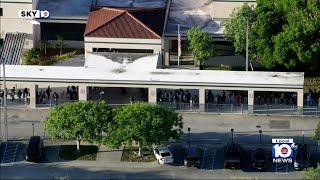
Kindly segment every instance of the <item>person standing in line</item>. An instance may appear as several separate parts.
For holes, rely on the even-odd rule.
[[[22,93],[20,89],[17,94],[19,101],[20,103],[21,101]]]
[[[48,88],[47,87],[46,92],[47,100],[49,100],[51,95],[51,89],[49,85]]]
[[[280,96],[280,104],[283,104],[284,102],[284,98],[285,94],[282,92]]]
[[[24,99],[27,95],[28,97],[28,89],[26,88],[24,88],[23,93],[23,97]]]
[[[193,104],[194,102],[192,97],[190,97],[190,109],[194,110],[193,109]]]
[[[53,96],[55,104],[56,105],[58,105],[58,100],[59,96],[57,92],[54,92]]]

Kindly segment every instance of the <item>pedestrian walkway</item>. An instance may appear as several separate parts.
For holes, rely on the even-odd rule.
[[[46,151],[45,155],[46,157],[46,161],[45,163],[52,165],[56,164],[77,167],[82,167],[103,168],[107,168],[105,167],[112,168],[153,168],[158,167],[160,166],[157,161],[153,162],[125,162],[121,161],[121,159],[123,148],[117,149],[112,149],[104,146],[100,146],[99,149],[96,160],[94,161],[78,160],[68,161],[64,160],[59,157],[59,153],[60,145],[66,143],[59,143],[59,145],[54,144],[50,144],[50,145],[46,147]]]
[[[18,144],[16,143],[6,143],[5,146],[3,155],[1,163],[1,166],[14,165],[14,163],[16,158],[16,154],[18,149]]]

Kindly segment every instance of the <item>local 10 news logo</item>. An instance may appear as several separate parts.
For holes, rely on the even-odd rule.
[[[293,141],[293,139],[272,139],[272,145],[273,143],[272,149],[272,153],[273,163],[292,163],[296,147],[296,146]]]

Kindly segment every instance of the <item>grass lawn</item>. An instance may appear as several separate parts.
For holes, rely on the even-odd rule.
[[[139,157],[138,154],[138,147],[131,147],[125,146],[123,150],[122,157],[121,156],[121,161],[134,162],[151,162],[156,161],[156,159],[154,155],[152,150],[146,149],[142,149],[143,157]]]
[[[96,159],[97,153],[99,148],[97,146],[93,145],[81,145],[80,148],[80,153],[77,153],[77,150],[76,145],[61,145],[59,153],[59,157],[65,160],[88,160],[95,161]]]

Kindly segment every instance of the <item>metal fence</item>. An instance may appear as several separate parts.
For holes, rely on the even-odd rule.
[[[308,106],[301,109],[296,106],[290,105],[273,104],[257,105],[249,106],[246,104],[209,104],[211,103],[203,104],[199,104],[179,103],[157,103],[160,105],[165,107],[174,109],[181,112],[199,112],[197,113],[204,112],[218,114],[248,114],[271,115],[297,115],[316,116],[320,116],[320,107],[316,106]]]
[[[320,116],[320,106],[306,106],[301,109],[294,105],[274,104],[269,104],[248,106],[247,104],[218,104],[208,103],[204,104],[194,103],[180,103],[166,102],[156,103],[157,104],[163,106],[163,107],[173,109],[179,112],[201,113],[202,112],[217,114],[246,114],[269,115],[293,115],[302,116],[300,115],[309,116]],[[54,101],[53,99],[49,99],[37,104],[37,108],[49,108],[66,103],[78,102],[78,100],[58,99],[58,101]],[[8,101],[8,106],[15,107],[26,107],[29,103],[29,98],[27,102],[14,100],[15,102]],[[119,108],[128,104],[109,104],[114,108]]]

